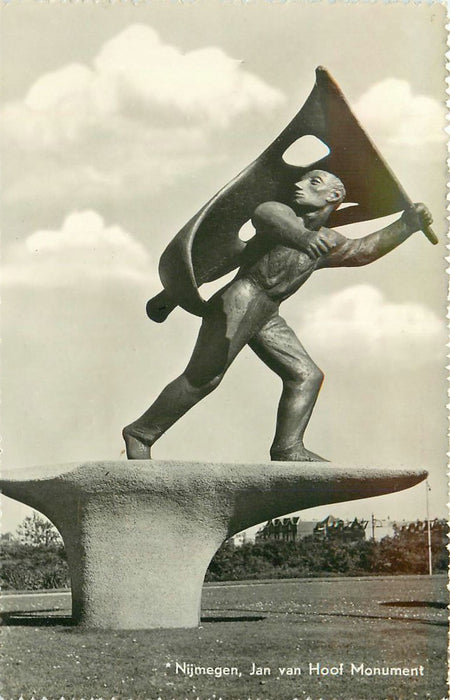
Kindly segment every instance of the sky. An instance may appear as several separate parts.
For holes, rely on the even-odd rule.
[[[296,113],[313,87],[315,66],[324,65],[338,82],[352,108],[412,199],[429,205],[441,243],[433,248],[419,232],[388,256],[365,268],[323,270],[282,306],[282,313],[326,376],[306,437],[306,446],[338,464],[428,468],[431,518],[446,515],[445,246],[445,9],[438,3],[424,4],[267,2],[158,2],[130,4],[41,4],[25,0],[7,4],[2,14],[1,122],[3,170],[2,219],[2,424],[3,470],[21,470],[31,465],[125,459],[120,429],[143,412],[164,386],[185,368],[201,321],[177,308],[163,325],[152,324],[145,315],[145,301],[159,291],[158,260],[167,243],[212,195],[259,155]],[[247,348],[242,351],[219,388],[174,426],[153,448],[154,459],[241,463],[267,461],[274,428],[280,381]],[[403,493],[303,511],[305,520],[328,515],[408,519],[425,518],[425,488],[423,484]],[[13,530],[30,509],[3,498],[3,531]],[[356,238],[380,227],[383,222],[364,222],[342,231]]]

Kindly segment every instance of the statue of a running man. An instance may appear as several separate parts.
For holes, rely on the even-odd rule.
[[[391,225],[357,240],[349,239],[326,226],[328,218],[345,198],[345,186],[338,177],[322,170],[313,170],[304,174],[296,184],[289,204],[273,201],[264,202],[255,209],[252,219],[256,232],[244,250],[240,267],[234,279],[212,297],[205,306],[202,324],[192,356],[184,372],[167,386],[144,414],[123,429],[128,459],[150,459],[152,445],[183,415],[218,386],[230,365],[247,343],[261,360],[281,378],[283,387],[278,409],[275,435],[270,452],[271,460],[290,461],[327,461],[304,447],[304,434],[313,410],[323,379],[323,374],[308,355],[294,332],[279,314],[280,304],[300,288],[316,270],[333,267],[363,266],[370,263],[390,252],[415,232],[429,227],[432,222],[431,214],[423,204],[416,204]]]

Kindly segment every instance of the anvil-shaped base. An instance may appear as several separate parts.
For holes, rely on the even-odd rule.
[[[195,627],[199,621],[202,585],[209,562],[224,540],[244,529],[271,518],[314,506],[375,496],[411,487],[426,478],[426,471],[344,467],[326,463],[219,464],[132,460],[125,462],[97,462],[39,467],[3,475],[1,482],[3,493],[40,511],[54,523],[64,539],[72,583],[73,616],[76,621],[88,627],[121,629],[185,627]]]

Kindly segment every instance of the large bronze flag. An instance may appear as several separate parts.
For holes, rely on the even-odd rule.
[[[201,284],[215,280],[239,266],[241,254],[245,246],[239,237],[240,228],[250,219],[255,208],[262,202],[272,200],[288,202],[295,182],[308,170],[322,169],[336,174],[345,184],[348,201],[357,205],[337,209],[330,217],[328,226],[333,227],[373,219],[405,210],[413,206],[411,201],[351,111],[339,87],[323,67],[317,67],[315,86],[304,105],[290,123],[259,157],[223,188],[184,226],[168,245],[160,259],[159,272],[164,290],[147,303],[147,312],[150,318],[162,322],[177,304],[195,315],[203,316],[205,302],[198,291]],[[290,165],[284,161],[283,154],[298,139],[306,135],[316,136],[330,149],[325,157],[304,167]],[[424,231],[432,243],[438,242],[432,231]]]

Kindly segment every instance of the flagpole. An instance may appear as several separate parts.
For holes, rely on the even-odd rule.
[[[429,498],[428,494],[431,489],[430,488],[427,479],[425,483],[426,485],[426,512],[427,526],[428,548],[428,561],[429,575],[432,576],[432,558],[431,537],[431,533],[429,511]]]

